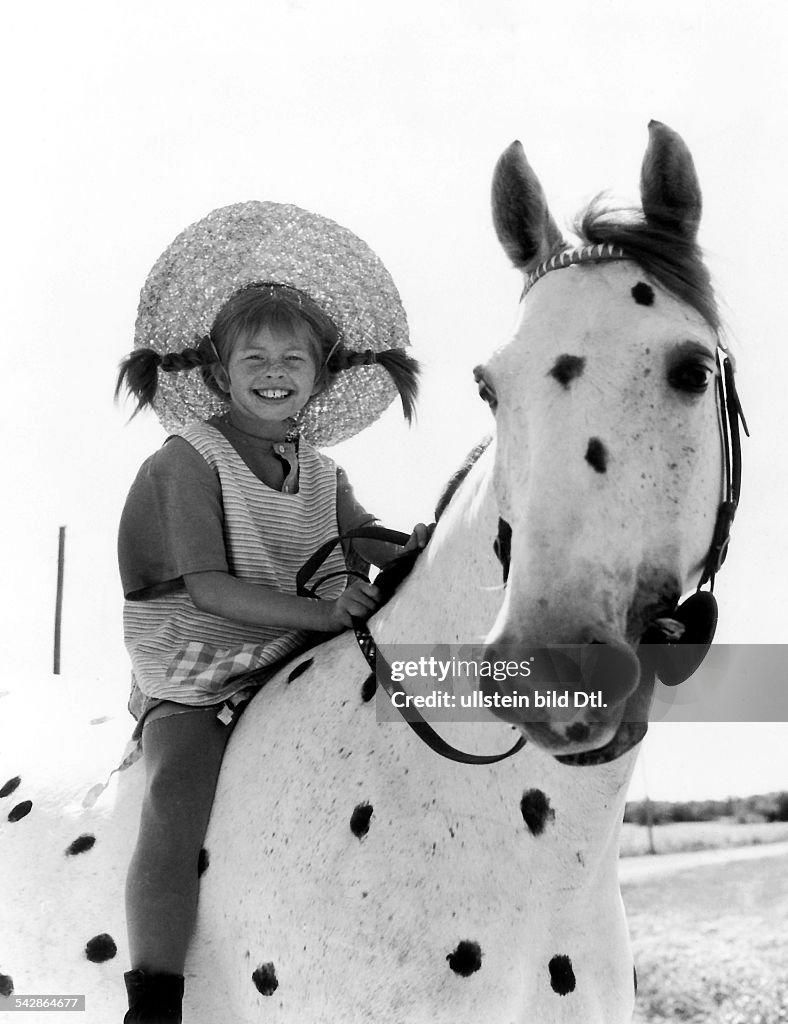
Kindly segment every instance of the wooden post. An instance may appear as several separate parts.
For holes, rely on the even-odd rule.
[[[62,525],[59,529],[58,558],[54,636],[54,652],[53,671],[56,675],[60,673],[61,638],[64,570],[65,546],[65,537],[66,527]]]

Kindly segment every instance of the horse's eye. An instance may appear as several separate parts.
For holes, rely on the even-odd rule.
[[[714,370],[704,362],[695,359],[683,361],[670,370],[668,376],[670,386],[680,391],[697,394],[705,392],[714,376]]]
[[[481,398],[489,405],[492,410],[495,410],[497,403],[497,398],[493,389],[484,381],[478,381],[478,391]]]
[[[497,397],[495,391],[485,378],[480,367],[477,367],[474,371],[474,378],[477,383],[479,395],[490,407],[492,411],[495,411],[497,404]]]

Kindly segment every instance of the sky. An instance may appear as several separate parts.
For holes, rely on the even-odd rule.
[[[744,490],[728,563],[717,583],[722,643],[780,643],[784,640],[786,549],[782,527],[788,495],[785,450],[787,224],[784,8],[780,2],[667,0],[652,6],[627,0],[569,1],[551,5],[499,0],[332,0],[71,2],[46,1],[5,10],[0,79],[4,110],[2,323],[7,382],[3,416],[6,499],[2,513],[2,671],[10,680],[47,671],[51,663],[58,529],[67,526],[62,665],[71,676],[102,676],[122,693],[128,682],[115,555],[115,530],[126,493],[140,463],[165,437],[157,422],[112,404],[117,361],[131,348],[138,292],[154,260],[180,230],[218,206],[253,198],[295,203],[344,223],[372,245],[392,272],[408,312],[414,351],[425,367],[417,426],[409,430],[394,410],[361,436],[329,453],[345,466],[362,501],[386,524],[404,529],[430,518],[443,483],[490,424],[470,371],[502,341],[514,320],[519,280],[496,243],[488,210],[491,170],[502,149],[519,137],[562,225],[601,188],[635,199],[648,122],[653,116],[679,131],[693,152],[706,202],[701,234],[738,359],[739,388],[753,435],[746,445]],[[788,788],[788,725],[653,727],[645,746],[651,795],[674,799]]]

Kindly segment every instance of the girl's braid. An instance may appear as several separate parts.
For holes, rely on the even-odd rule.
[[[372,365],[377,362],[377,354],[373,351],[369,349],[362,351],[356,351],[347,349],[340,345],[335,350],[330,357],[328,363],[328,368],[330,372],[337,373],[357,366]]]
[[[168,353],[161,355],[151,348],[141,348],[134,351],[121,362],[115,393],[116,400],[123,388],[139,400],[133,416],[146,406],[152,405],[158,388],[158,370],[165,372],[177,372],[186,371],[199,367],[209,367],[218,362],[219,358],[210,336],[206,335],[195,347],[188,347],[179,352]]]
[[[379,365],[386,369],[392,378],[399,392],[405,416],[408,422],[412,421],[415,411],[415,403],[419,365],[417,361],[406,353],[404,349],[388,349],[378,352],[369,349],[361,351],[350,350],[340,345],[331,354],[326,365],[330,373],[337,373],[360,366]]]
[[[167,372],[178,372],[192,369],[196,367],[205,365],[204,355],[199,348],[187,347],[180,352],[174,353],[168,353],[160,357],[158,364],[162,371]]]

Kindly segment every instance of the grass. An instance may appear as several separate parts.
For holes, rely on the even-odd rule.
[[[634,1024],[788,1024],[788,855],[747,862],[736,862],[682,871],[622,887],[628,915],[639,985]]]
[[[739,824],[734,821],[721,821],[677,823],[658,825],[654,827],[654,845],[657,853],[691,852],[695,851],[774,842],[788,840],[788,822]],[[621,856],[636,856],[648,853],[648,830],[643,826],[626,823],[622,827],[621,846]]]

